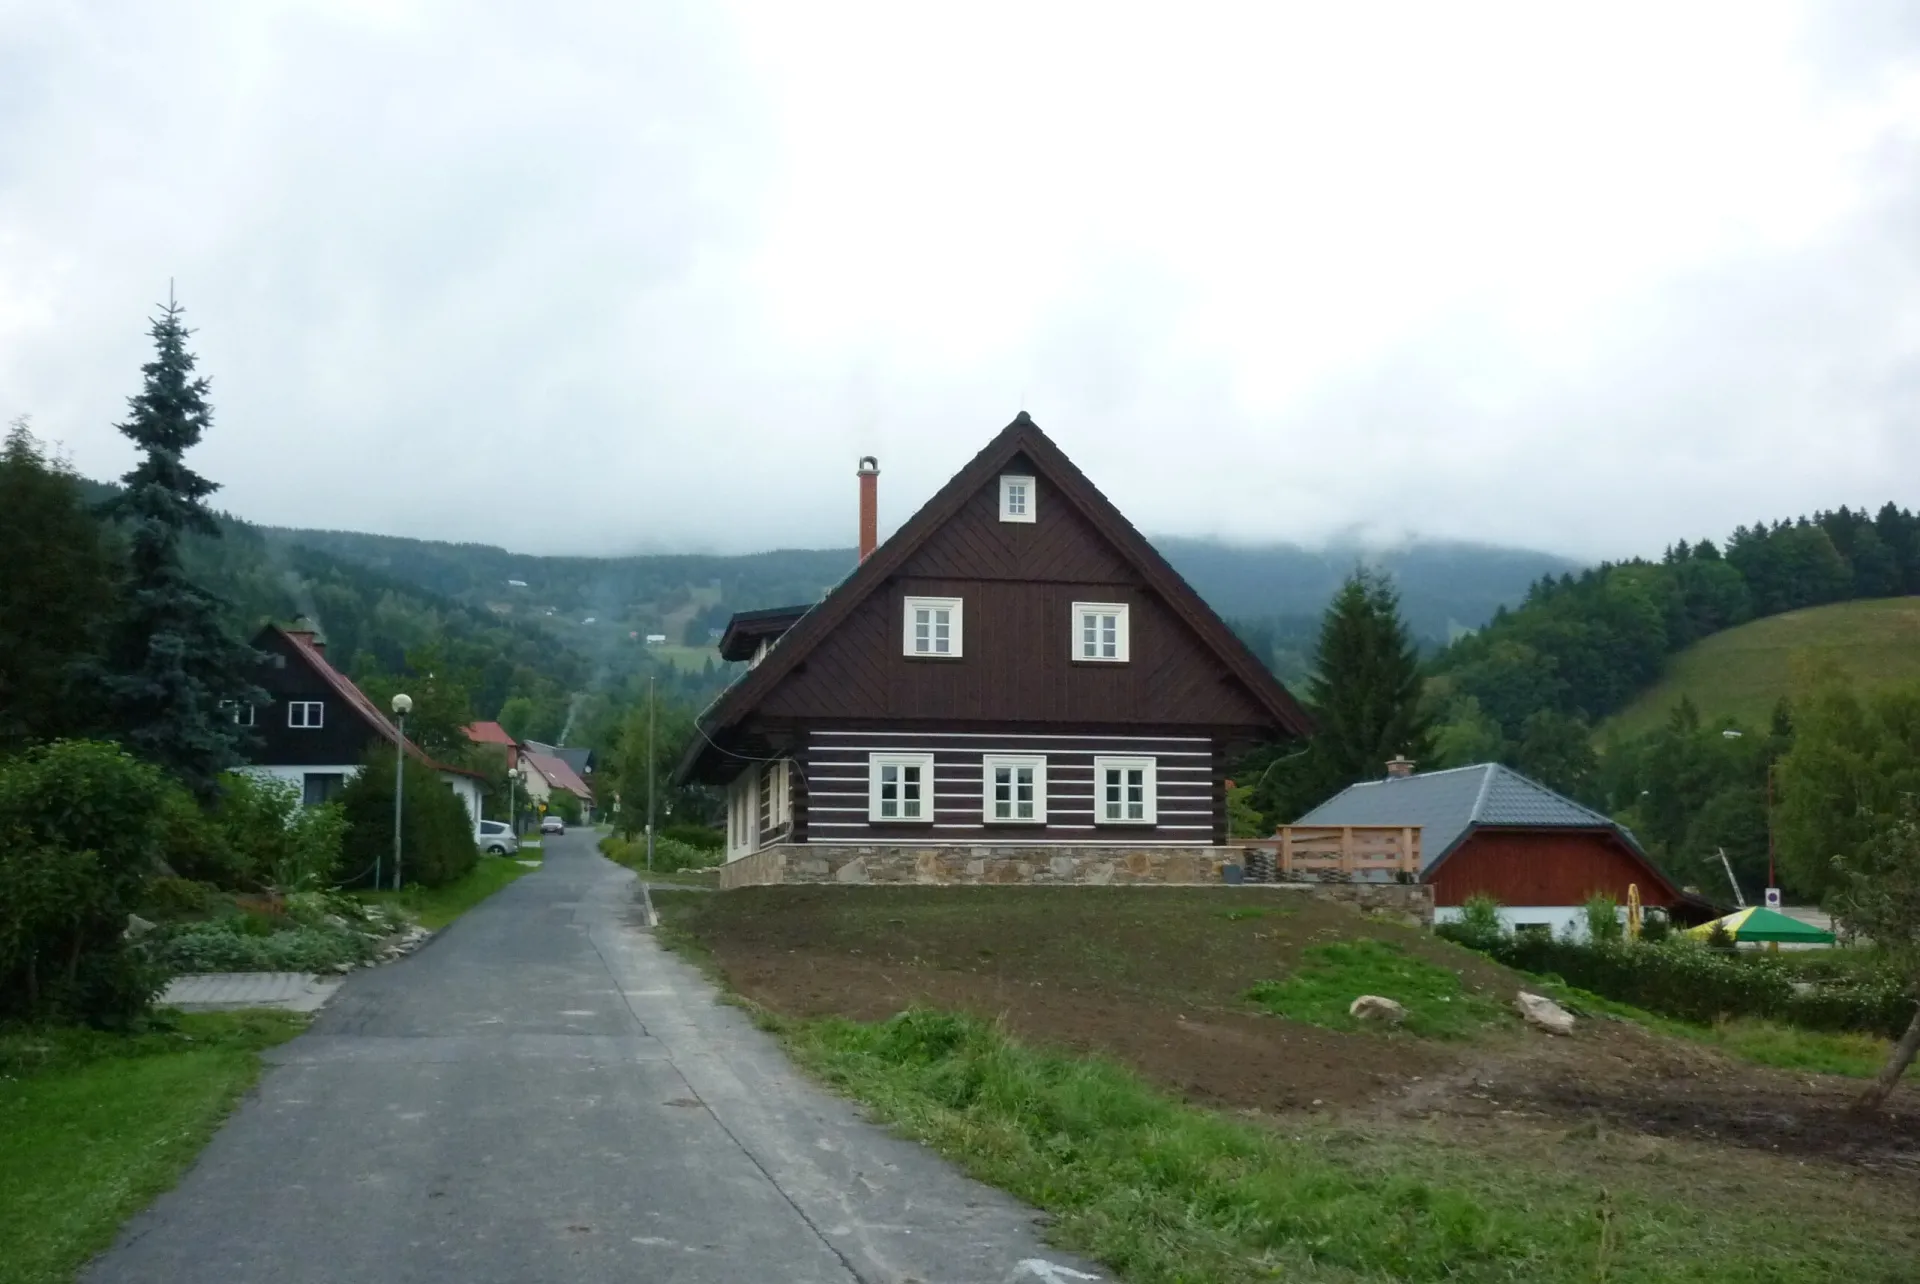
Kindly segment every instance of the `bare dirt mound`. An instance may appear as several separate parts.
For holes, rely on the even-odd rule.
[[[1837,1160],[1891,1174],[1920,1175],[1920,1092],[1904,1087],[1885,1116],[1864,1121],[1848,1113],[1859,1083],[1732,1062],[1713,1050],[1608,1018],[1583,1020],[1571,1038],[1554,1038],[1513,1025],[1472,1041],[1423,1040],[1406,1034],[1329,1030],[1260,1013],[1244,996],[1255,983],[1286,974],[1312,945],[1373,936],[1457,971],[1468,989],[1508,1002],[1520,983],[1517,975],[1420,932],[1304,896],[1239,888],[750,888],[718,895],[655,892],[670,927],[709,953],[735,991],[782,1015],[878,1020],[919,1004],[1001,1020],[1023,1042],[1113,1058],[1166,1087],[1204,1104],[1274,1113],[1339,1106],[1392,1115],[1473,1119],[1518,1116],[1577,1125],[1597,1119],[1633,1131]]]

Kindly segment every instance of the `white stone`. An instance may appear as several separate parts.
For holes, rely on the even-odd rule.
[[[1393,999],[1375,995],[1362,995],[1354,1000],[1349,1009],[1349,1015],[1360,1021],[1397,1025],[1403,1022],[1408,1015],[1405,1007]]]
[[[1522,990],[1517,993],[1515,1001],[1516,1008],[1525,1021],[1551,1034],[1558,1035],[1570,1035],[1576,1022],[1574,1016],[1548,998]]]

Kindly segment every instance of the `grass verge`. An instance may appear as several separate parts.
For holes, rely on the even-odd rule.
[[[1631,1021],[1666,1035],[1711,1045],[1733,1056],[1755,1063],[1785,1069],[1860,1078],[1874,1078],[1886,1063],[1892,1041],[1865,1034],[1812,1031],[1758,1018],[1737,1018],[1705,1026],[1655,1014],[1565,984],[1551,978],[1535,978],[1530,987],[1555,999],[1578,1015],[1601,1016]],[[1920,1069],[1910,1068],[1909,1077],[1920,1078]]]
[[[156,1031],[128,1036],[81,1030],[12,1030],[0,1034],[0,1284],[64,1284],[88,1257],[109,1246],[120,1223],[174,1183],[260,1072],[259,1052],[297,1034],[306,1018],[283,1012],[181,1014]]]
[[[1410,955],[1396,943],[1378,940],[1358,940],[1309,947],[1298,967],[1283,979],[1258,983],[1247,997],[1278,1015],[1332,1029],[1357,1030],[1363,1026],[1347,1010],[1357,995],[1376,995],[1395,1000],[1408,1010],[1402,1029],[1427,1038],[1469,1039],[1491,1026],[1511,1023],[1507,1013],[1493,1000],[1465,989],[1457,972]]]
[[[1653,1163],[1614,1166],[1606,1184],[1550,1153],[1486,1163],[1462,1162],[1461,1148],[1442,1135],[1289,1121],[1284,1130],[1179,1104],[1113,1064],[1029,1050],[974,1018],[917,1010],[874,1025],[836,1019],[776,1022],[790,1049],[802,1064],[894,1126],[959,1163],[971,1174],[1054,1213],[1051,1233],[1063,1245],[1099,1257],[1135,1284],[1272,1280],[1629,1281],[1765,1282],[1831,1278],[1884,1281],[1902,1278],[1905,1230],[1889,1230],[1871,1211],[1798,1206],[1787,1192],[1762,1194],[1737,1182],[1715,1190],[1710,1169],[1697,1181]]]
[[[406,887],[397,892],[387,891],[359,893],[366,899],[400,906],[414,916],[422,926],[435,930],[442,928],[514,880],[532,871],[512,858],[482,855],[469,873],[453,883],[438,888]]]

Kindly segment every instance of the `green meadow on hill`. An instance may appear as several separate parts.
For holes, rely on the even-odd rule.
[[[1630,737],[1660,726],[1683,697],[1691,699],[1708,725],[1730,716],[1747,725],[1764,725],[1778,700],[1792,691],[1797,657],[1806,656],[1830,662],[1863,690],[1920,680],[1920,597],[1852,601],[1795,611],[1758,620],[1712,635],[1672,657],[1660,682],[1640,694],[1628,707],[1601,725],[1602,736]]]

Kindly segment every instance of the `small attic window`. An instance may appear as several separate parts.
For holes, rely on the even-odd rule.
[[[999,515],[1002,522],[1034,522],[1035,494],[1034,479],[1030,476],[1002,475],[999,480]]]

